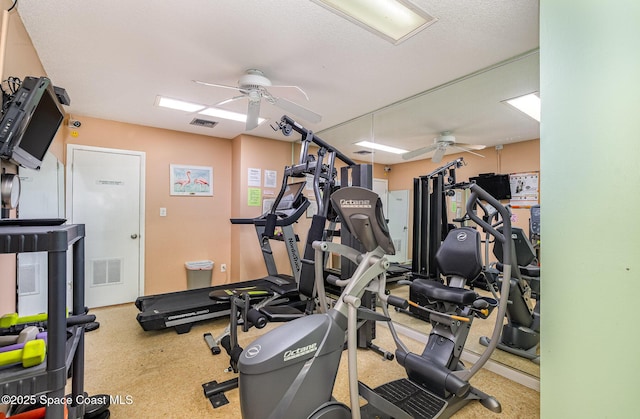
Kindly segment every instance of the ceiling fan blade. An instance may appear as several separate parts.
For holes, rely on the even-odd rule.
[[[260,104],[260,100],[250,100],[248,107],[246,123],[246,130],[248,131],[252,130],[258,126],[259,118]]]
[[[292,88],[296,89],[303,94],[307,101],[309,101],[309,97],[308,96],[304,90],[298,86],[292,85],[272,85],[268,87],[271,88]]]
[[[241,95],[228,99],[227,99],[213,105],[215,107],[221,106],[234,101],[245,98],[247,96],[243,95]]]
[[[204,81],[192,80],[195,83],[211,87],[217,87],[235,90],[238,91],[242,90],[241,89],[237,87],[233,86],[229,86],[220,84],[205,82]]]
[[[435,163],[439,163],[442,159],[445,153],[446,149],[446,147],[437,147],[436,151],[433,156],[431,160]]]
[[[436,149],[437,148],[437,144],[433,144],[428,146],[420,148],[416,150],[410,151],[401,155],[402,159],[407,160],[409,160],[413,158],[432,151]]]
[[[285,111],[290,112],[296,115],[309,122],[314,123],[318,123],[322,120],[322,116],[316,113],[297,104],[282,98],[278,98],[274,97],[272,103]]]
[[[475,152],[470,149],[466,147],[462,147],[459,144],[451,145],[451,147],[464,151],[483,158],[485,157],[485,156]],[[483,148],[486,146],[482,146]]]
[[[474,150],[481,150],[486,148],[486,146],[484,145],[471,144],[461,143],[455,142],[453,145],[464,148]]]

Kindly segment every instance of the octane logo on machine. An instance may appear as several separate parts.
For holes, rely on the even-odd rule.
[[[315,352],[317,349],[317,342],[309,345],[295,349],[291,350],[287,350],[284,354],[284,362],[286,362],[304,355]]]
[[[260,352],[261,348],[261,346],[259,345],[255,345],[250,347],[245,351],[244,351],[246,358],[252,358],[256,356]]]
[[[341,199],[339,203],[340,207],[347,208],[371,208],[371,205],[370,200],[366,199],[362,200],[348,199]]]
[[[467,233],[465,232],[459,232],[456,237],[457,240],[461,242],[466,240],[467,238]]]

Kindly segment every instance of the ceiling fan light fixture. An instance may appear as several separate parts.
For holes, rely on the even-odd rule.
[[[503,101],[504,102],[529,116],[539,122],[540,122],[541,106],[541,102],[537,92],[532,93],[510,99]]]
[[[403,154],[409,151],[402,149],[377,143],[366,141],[360,141],[354,144],[356,145],[366,147],[377,150],[391,153],[396,154]]]
[[[409,38],[438,20],[408,0],[312,0],[313,2],[387,40],[396,45]]]

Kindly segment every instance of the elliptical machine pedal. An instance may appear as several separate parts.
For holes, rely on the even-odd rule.
[[[402,378],[382,385],[374,389],[370,388],[361,382],[359,382],[359,393],[370,402],[361,408],[361,416],[364,418],[389,419],[394,418],[398,419],[403,418],[433,418],[438,416],[444,411],[448,404],[445,400],[433,394],[426,391],[419,386],[405,378]],[[388,412],[396,410],[396,413],[390,416],[382,412]],[[383,409],[379,410],[375,406],[385,405]]]

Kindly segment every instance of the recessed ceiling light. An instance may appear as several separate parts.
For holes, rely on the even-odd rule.
[[[525,95],[504,101],[505,102],[539,122],[540,122],[541,104],[539,96],[535,93],[531,93],[526,95]]]
[[[394,44],[398,44],[412,36],[438,20],[407,0],[312,0],[313,2],[322,6],[344,18],[380,36]]]
[[[359,146],[366,147],[378,150],[396,154],[403,154],[409,151],[402,149],[377,143],[366,141],[361,141],[354,144]]]

